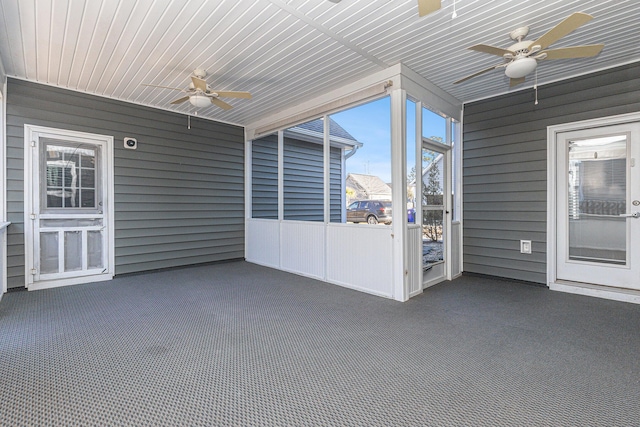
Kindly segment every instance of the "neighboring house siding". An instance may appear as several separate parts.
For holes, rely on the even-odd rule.
[[[120,274],[239,258],[244,257],[244,137],[243,128],[211,121],[193,119],[188,130],[186,116],[67,90],[10,79],[8,85],[7,110],[7,128],[8,220],[12,222],[8,236],[8,287],[24,287],[23,153],[24,149],[24,124],[35,125],[114,136],[115,224],[115,273]],[[138,150],[123,149],[124,136],[138,138]]]
[[[278,140],[277,135],[271,135],[252,142],[252,218],[271,219],[278,219]]]
[[[342,197],[343,187],[342,183],[343,179],[342,170],[342,150],[337,148],[332,147],[330,151],[330,222],[342,222]]]
[[[640,111],[640,64],[637,63],[539,87],[539,105],[534,105],[535,94],[532,88],[510,94],[467,104],[464,108],[463,170],[464,218],[464,271],[498,276],[540,283],[546,283],[546,263],[547,151],[547,126]],[[520,239],[532,240],[532,255],[519,254]]]
[[[289,138],[285,138],[284,143],[283,164],[284,220],[324,221],[324,198],[323,145]],[[277,164],[277,137],[273,135],[252,141],[252,218],[277,219]],[[341,221],[341,154],[341,149],[332,146],[330,153],[330,217],[332,222]]]
[[[324,195],[323,148],[322,144],[316,144],[285,137],[283,158],[284,168],[284,181],[283,185],[284,199],[284,220],[315,221],[324,221]],[[330,181],[341,178],[341,150],[332,146],[330,153]],[[330,209],[333,217],[336,213],[339,217],[341,210],[340,189],[334,186],[330,194]]]
[[[284,172],[283,184],[284,196],[284,220],[324,221],[323,150],[322,145],[309,143],[285,137],[284,142],[283,168]]]

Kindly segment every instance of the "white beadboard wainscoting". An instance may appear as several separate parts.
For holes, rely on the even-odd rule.
[[[462,246],[462,225],[460,221],[452,222],[451,229],[451,249],[450,253],[451,261],[451,274],[452,278],[457,277],[462,274],[462,253],[460,249]]]
[[[422,277],[421,273],[422,269],[422,253],[423,249],[422,240],[422,227],[419,225],[413,225],[409,224],[407,234],[408,242],[408,256],[407,263],[408,285],[409,297],[412,297],[422,292]]]
[[[246,260],[258,264],[275,268],[281,268],[280,263],[280,228],[279,221],[266,219],[246,219],[245,255]]]
[[[346,287],[389,298],[393,298],[392,255],[392,231],[391,227],[379,225],[329,224],[327,228],[327,281]]]
[[[325,225],[321,222],[287,221],[282,221],[280,225],[280,239],[281,269],[291,272],[323,280],[325,279]]]
[[[393,298],[392,255],[392,232],[391,227],[380,225],[376,226],[347,224],[331,224],[297,221],[286,221],[259,219],[247,219],[246,254],[247,261],[326,281],[338,285],[388,298]]]

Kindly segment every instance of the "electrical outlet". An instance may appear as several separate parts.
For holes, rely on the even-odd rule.
[[[532,245],[531,240],[521,240],[520,243],[520,252],[524,254],[531,254],[532,252]]]

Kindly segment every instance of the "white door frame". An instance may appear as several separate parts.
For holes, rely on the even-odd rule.
[[[618,290],[611,288],[587,284],[570,284],[559,281],[557,277],[557,235],[558,229],[557,224],[556,205],[557,189],[556,191],[557,171],[556,163],[557,159],[556,150],[558,133],[575,131],[640,121],[640,112],[631,113],[556,125],[547,127],[547,284],[550,289],[560,291],[593,296],[621,301],[640,303],[640,293],[628,290]]]
[[[115,273],[115,251],[114,188],[114,178],[113,155],[114,140],[113,136],[103,135],[24,124],[24,233],[25,255],[25,285],[29,290],[33,290],[108,280],[112,279]],[[35,161],[40,151],[34,148],[36,135],[60,139],[66,138],[91,140],[104,146],[103,161],[103,172],[104,203],[103,210],[105,217],[106,230],[105,237],[107,241],[108,253],[106,259],[107,265],[104,274],[60,279],[38,283],[34,283],[31,271],[35,264],[34,255],[34,222],[31,216],[35,209],[33,196],[34,178],[38,171],[34,171]]]

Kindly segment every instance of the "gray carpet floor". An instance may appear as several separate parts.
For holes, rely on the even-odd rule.
[[[539,426],[640,426],[640,306],[555,292],[524,284],[466,276],[434,287],[404,304],[243,262],[237,262],[117,278],[113,281],[33,292],[7,293],[0,304],[0,426]]]

